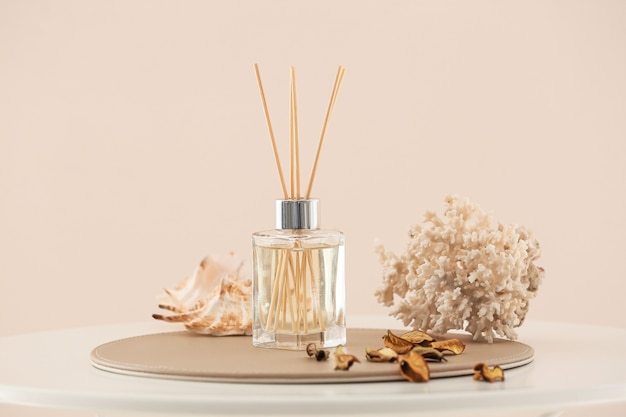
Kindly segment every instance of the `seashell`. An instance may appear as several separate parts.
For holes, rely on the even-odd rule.
[[[250,279],[241,279],[240,275],[243,264],[231,253],[226,256],[219,258],[208,256],[198,265],[191,276],[184,279],[171,289],[164,289],[165,293],[156,297],[160,308],[176,314],[169,315],[153,314],[153,318],[169,322],[182,322],[188,330],[198,333],[218,336],[237,335],[250,335],[252,331],[251,304],[252,292],[252,283]]]

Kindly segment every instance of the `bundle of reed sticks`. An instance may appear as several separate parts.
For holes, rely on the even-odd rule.
[[[296,87],[296,74],[294,66],[290,67],[290,102],[289,157],[289,190],[288,190],[282,168],[275,136],[270,117],[267,103],[258,64],[254,66],[270,138],[284,198],[285,200],[290,199],[302,199],[301,188],[299,132],[298,125],[298,113]],[[338,68],[323,124],[308,183],[304,197],[306,199],[310,199],[313,185],[321,152],[326,134],[328,125],[343,79],[345,71],[344,67],[340,65]]]

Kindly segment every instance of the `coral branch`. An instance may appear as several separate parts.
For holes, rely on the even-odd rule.
[[[406,252],[400,255],[386,251],[383,245],[379,244],[376,249],[383,268],[383,285],[375,292],[379,302],[391,308],[391,315],[403,321],[404,325],[438,333],[443,333],[455,329],[467,330],[474,335],[474,339],[492,342],[495,334],[514,340],[517,336],[513,329],[522,324],[529,308],[529,300],[535,296],[545,271],[534,263],[540,256],[539,244],[532,233],[523,226],[498,224],[475,204],[455,196],[446,196],[443,218],[430,211],[425,214],[423,223],[412,227]]]

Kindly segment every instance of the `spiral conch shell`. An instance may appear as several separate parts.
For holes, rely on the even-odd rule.
[[[182,322],[189,331],[216,336],[239,335],[250,335],[252,327],[251,312],[252,284],[251,279],[242,279],[240,275],[243,264],[231,253],[220,258],[208,256],[197,266],[192,276],[186,278],[173,288],[165,289],[165,293],[157,297],[159,308],[176,313],[168,316],[153,313],[153,318],[169,322]]]

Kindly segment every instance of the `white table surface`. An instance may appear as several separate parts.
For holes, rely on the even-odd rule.
[[[519,329],[519,340],[535,348],[535,360],[530,364],[506,371],[506,381],[491,384],[472,380],[471,376],[438,379],[425,383],[398,382],[306,385],[275,385],[191,382],[127,376],[96,370],[90,363],[90,351],[100,344],[126,337],[158,332],[181,330],[177,325],[155,322],[90,327],[28,334],[0,338],[0,403],[18,404],[40,407],[85,410],[100,415],[232,415],[378,415],[383,416],[494,413],[530,412],[534,415],[558,415],[560,411],[584,405],[626,402],[626,329],[559,323],[529,322]],[[352,317],[350,327],[401,328],[400,322],[387,317],[361,317]]]

